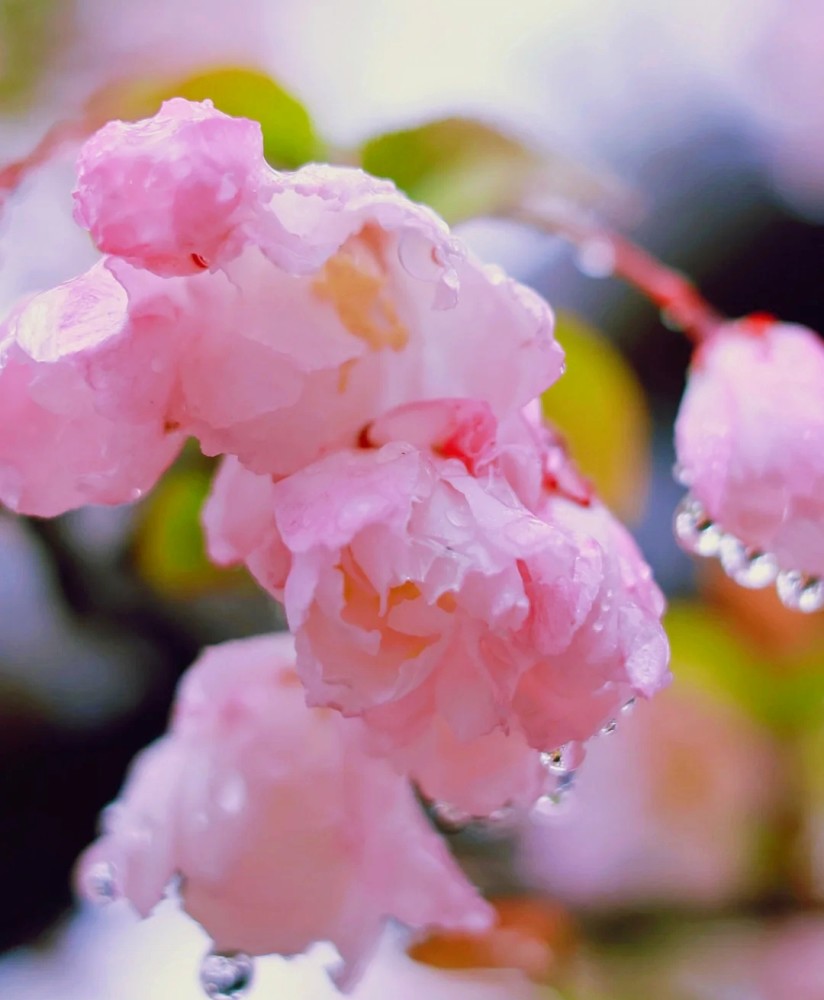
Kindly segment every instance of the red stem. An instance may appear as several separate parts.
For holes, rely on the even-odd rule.
[[[566,239],[585,251],[593,248],[608,258],[608,272],[622,278],[634,287],[666,314],[667,323],[682,331],[696,343],[704,341],[726,321],[701,295],[691,281],[680,272],[668,267],[630,240],[603,227],[581,218],[566,207],[542,209],[518,209],[509,217],[526,225]]]

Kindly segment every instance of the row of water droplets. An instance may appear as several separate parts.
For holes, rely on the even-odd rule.
[[[735,536],[726,532],[710,518],[700,501],[688,493],[677,507],[674,518],[674,532],[681,546],[691,554],[718,559],[726,574],[739,585],[751,589],[762,589],[774,585],[781,601],[789,609],[809,613],[824,609],[824,579],[798,571],[780,569],[775,555],[747,546]]]

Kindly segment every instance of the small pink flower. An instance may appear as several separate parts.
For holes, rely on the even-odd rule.
[[[560,376],[564,355],[552,336],[552,312],[538,296],[474,259],[431,211],[404,198],[392,185],[353,169],[311,165],[291,174],[272,171],[263,163],[258,126],[220,114],[210,106],[177,99],[144,123],[110,123],[84,146],[76,195],[77,215],[110,256],[85,276],[33,300],[26,309],[27,376],[16,375],[18,401],[0,397],[0,423],[9,429],[29,397],[41,399],[40,383],[81,378],[76,394],[56,404],[74,428],[60,454],[66,489],[41,503],[38,486],[15,468],[0,475],[17,477],[20,500],[7,501],[22,511],[58,510],[83,502],[122,502],[149,485],[182,437],[196,436],[206,454],[235,454],[246,467],[264,475],[285,476],[337,448],[356,446],[365,427],[393,407],[444,396],[483,401],[497,419],[516,411]],[[169,428],[174,436],[157,452],[154,441],[144,445],[131,434],[132,403],[142,399],[154,425]],[[86,427],[88,447],[105,453],[106,478],[97,491],[78,454]],[[55,449],[51,434],[35,420],[26,441],[32,464]],[[89,296],[112,303],[93,310],[77,308]],[[0,358],[0,380],[14,353],[6,350]],[[114,386],[128,388],[120,410]],[[100,428],[98,413],[111,423]]]
[[[724,326],[697,350],[676,426],[676,445],[680,478],[691,490],[676,519],[676,531],[686,547],[703,555],[719,555],[728,573],[741,584],[757,588],[777,581],[780,596],[790,606],[812,611],[824,605],[824,465],[824,344],[816,334],[802,327],[779,323],[767,317],[753,316]]]
[[[490,923],[491,911],[460,873],[442,842],[427,824],[407,784],[383,761],[363,754],[361,725],[330,712],[305,707],[302,689],[292,669],[294,647],[290,636],[279,635],[229,643],[208,650],[187,674],[180,689],[170,733],[139,756],[119,800],[106,811],[103,836],[84,855],[77,877],[82,890],[94,894],[96,872],[110,864],[115,887],[145,916],[157,904],[172,876],[180,875],[183,907],[212,936],[216,949],[295,955],[317,941],[332,941],[347,966],[340,981],[351,986],[374,949],[388,916],[415,927],[483,929]]]

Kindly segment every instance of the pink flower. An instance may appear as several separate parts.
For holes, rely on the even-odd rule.
[[[824,606],[824,463],[824,343],[812,331],[754,315],[722,328],[697,350],[675,429],[680,478],[691,490],[676,519],[676,531],[685,547],[702,555],[719,555],[728,574],[747,587],[767,586],[777,580],[779,594],[788,606],[810,611]]]
[[[77,392],[60,402],[62,418],[76,428],[61,448],[61,476],[67,486],[54,494],[15,467],[18,486],[4,501],[22,511],[57,510],[82,502],[123,502],[150,485],[183,435],[196,436],[206,454],[232,454],[256,473],[285,476],[332,449],[355,446],[367,424],[397,405],[446,396],[481,400],[500,418],[517,410],[561,375],[563,357],[552,337],[552,313],[540,297],[472,258],[431,211],[404,198],[392,185],[351,169],[310,165],[292,174],[274,173],[263,163],[258,126],[222,115],[210,106],[178,100],[167,102],[155,118],[132,124],[110,123],[83,147],[76,200],[78,216],[103,248],[117,253],[79,279],[33,300],[26,309],[27,376],[15,375],[18,401],[0,397],[0,423],[10,431],[16,413],[42,398],[37,385],[72,378]],[[181,432],[171,442],[133,438],[131,403],[143,398],[153,425]],[[26,442],[32,464],[55,448],[51,432],[35,421]],[[106,480],[99,492],[85,470],[85,445],[105,452]],[[89,314],[77,309],[77,300],[112,302]],[[131,387],[120,410],[114,385]],[[0,379],[15,352],[4,351]]]
[[[363,753],[361,726],[328,711],[307,709],[293,668],[294,648],[290,636],[279,635],[229,643],[208,650],[188,673],[180,689],[170,733],[139,756],[119,800],[105,814],[103,836],[86,852],[79,869],[79,885],[93,894],[100,865],[110,865],[115,887],[145,916],[157,904],[172,876],[180,874],[183,908],[207,930],[219,950],[240,950],[251,954],[300,953],[315,941],[329,940],[338,948],[346,966],[341,982],[351,985],[376,945],[387,916],[411,925],[483,930],[492,914],[462,875],[420,811],[408,786],[386,763]]]
[[[548,789],[538,752],[592,736],[634,694],[650,695],[667,681],[668,648],[660,622],[663,600],[628,535],[597,501],[559,494],[558,482],[578,483],[570,463],[549,472],[558,455],[543,452],[539,430],[518,416],[520,442],[498,438],[489,407],[446,400],[399,408],[372,424],[365,436],[365,449],[340,451],[278,483],[253,475],[231,460],[224,465],[204,514],[211,553],[224,561],[246,561],[258,580],[285,604],[288,620],[297,638],[298,668],[311,702],[363,717],[373,735],[373,745],[416,780],[426,795],[480,816],[508,804],[529,805]],[[535,507],[531,511],[513,489],[513,483]]]

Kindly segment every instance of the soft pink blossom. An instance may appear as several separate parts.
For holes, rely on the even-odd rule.
[[[78,381],[75,394],[60,401],[62,419],[76,428],[60,451],[62,488],[56,492],[17,469],[2,472],[21,480],[5,501],[21,511],[56,511],[83,502],[124,502],[146,487],[168,461],[178,434],[195,436],[207,454],[232,454],[256,473],[285,476],[332,449],[356,445],[366,425],[395,406],[445,396],[481,401],[497,419],[513,412],[553,382],[562,370],[562,352],[552,337],[552,312],[537,295],[474,259],[430,210],[409,201],[390,184],[353,169],[311,165],[291,174],[272,171],[263,163],[259,128],[203,105],[176,99],[146,122],[109,124],[83,148],[76,212],[104,249],[118,252],[83,276],[35,299],[26,308],[27,375],[13,374],[17,396],[0,395],[0,420],[9,435],[18,413],[40,398],[43,379]],[[169,428],[172,440],[132,440],[130,402],[145,399],[153,428]],[[31,464],[55,450],[51,432],[34,421],[26,441]],[[85,472],[89,461],[106,464],[106,481],[98,492]],[[80,300],[109,303],[90,316],[76,308]],[[110,387],[120,384],[132,389],[121,410]],[[0,359],[0,380],[16,355],[7,348]],[[98,412],[112,424],[100,429]],[[105,373],[102,386],[92,374],[99,370]]]
[[[222,561],[245,561],[260,582],[285,604],[288,620],[297,638],[298,668],[311,701],[365,719],[377,749],[414,777],[426,795],[479,815],[509,803],[528,805],[547,789],[537,752],[591,737],[634,694],[649,696],[667,681],[668,646],[659,620],[664,602],[629,535],[588,492],[579,495],[572,489],[582,481],[550,434],[521,417],[499,439],[488,407],[446,400],[398,408],[376,421],[366,433],[363,448],[340,451],[275,484],[228,459],[219,475],[204,514],[211,553]]]
[[[824,344],[816,334],[802,327],[779,323],[767,317],[753,316],[725,326],[697,349],[676,426],[676,446],[681,478],[704,513],[731,541],[726,543],[728,570],[739,576],[735,540],[749,553],[768,553],[774,560],[776,569],[815,576],[824,575]],[[697,534],[693,547],[708,554],[725,554],[719,535],[714,549],[705,531],[703,540]],[[771,582],[765,567],[761,582]]]
[[[324,709],[306,709],[302,689],[292,669],[294,647],[290,636],[280,635],[228,643],[208,650],[183,679],[169,733],[138,757],[119,800],[105,814],[103,835],[85,854],[77,875],[82,889],[93,892],[96,865],[110,863],[116,888],[145,916],[160,901],[169,880],[180,875],[183,908],[207,930],[218,950],[240,950],[252,954],[297,954],[316,941],[331,940],[345,961],[342,982],[350,984],[372,952],[388,916],[415,927],[431,926],[471,930],[487,927],[492,913],[459,871],[442,842],[429,827],[408,786],[384,761],[363,754],[361,726]]]

